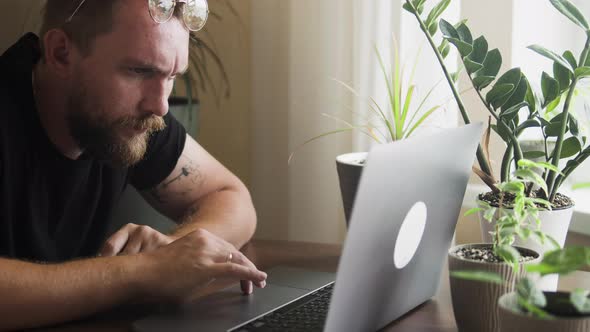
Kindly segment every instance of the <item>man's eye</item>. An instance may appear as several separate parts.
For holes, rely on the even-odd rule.
[[[153,74],[153,70],[152,70],[148,68],[132,67],[128,70],[134,74],[139,75],[148,76],[152,74]]]

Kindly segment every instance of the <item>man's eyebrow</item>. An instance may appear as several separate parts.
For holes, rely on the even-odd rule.
[[[147,69],[153,72],[154,73],[164,76],[168,76],[168,71],[151,63],[137,59],[127,58],[129,59],[124,59],[124,63],[129,66],[142,68]],[[181,75],[187,72],[188,70],[188,65],[187,68],[181,72],[176,75]]]

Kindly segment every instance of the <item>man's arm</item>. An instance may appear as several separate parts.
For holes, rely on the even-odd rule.
[[[130,256],[92,259],[71,262],[63,264],[38,264],[6,259],[0,259],[0,330],[9,330],[22,329],[41,326],[70,320],[85,316],[127,301],[138,296],[140,292],[139,282],[140,275],[136,261]]]
[[[170,175],[161,183],[153,189],[142,193],[145,199],[160,212],[182,224],[171,234],[173,238],[178,238],[199,228],[207,230],[231,243],[237,248],[243,246],[253,235],[256,223],[256,216],[249,192],[242,182],[207,152],[193,139],[187,135],[185,146],[176,166]]]
[[[227,278],[237,280],[246,280],[264,286],[266,274],[256,269],[247,258],[230,244],[204,230],[199,230],[185,236],[170,244],[149,252],[111,257],[102,257],[59,264],[37,264],[0,258],[0,330],[11,330],[35,327],[77,319],[132,300],[141,301],[150,298],[163,299],[176,302],[181,302],[191,297],[194,292],[216,278]],[[228,253],[232,253],[231,261],[226,260]]]

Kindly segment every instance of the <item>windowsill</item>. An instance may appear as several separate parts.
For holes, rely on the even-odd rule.
[[[573,199],[576,204],[569,231],[587,235],[590,235],[590,205],[582,203],[590,201],[590,190],[586,189],[580,189],[582,190],[570,191],[564,190],[564,193]],[[475,202],[477,195],[488,190],[488,186],[477,184],[469,184],[467,188],[465,196],[463,200],[463,207],[470,209],[476,207]]]

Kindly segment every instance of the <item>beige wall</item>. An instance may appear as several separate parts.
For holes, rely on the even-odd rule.
[[[211,17],[208,22],[208,30],[218,49],[218,53],[226,67],[227,72],[231,81],[231,99],[222,100],[218,108],[214,98],[210,95],[202,96],[200,135],[197,139],[205,148],[239,177],[249,186],[250,180],[250,135],[251,97],[250,84],[251,80],[250,65],[251,59],[250,44],[250,9],[251,5],[249,0],[235,0],[231,2],[239,14],[239,19],[232,15],[227,7],[219,6],[219,2],[210,1],[213,10],[223,17],[222,22]]]
[[[19,1],[0,1],[0,30],[0,53],[3,52],[19,38],[24,32],[34,30],[36,29],[39,15],[39,0],[21,0]]]

